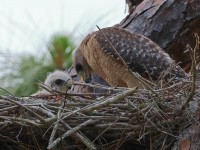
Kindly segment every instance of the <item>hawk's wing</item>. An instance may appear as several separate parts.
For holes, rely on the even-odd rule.
[[[138,72],[139,74],[143,75],[148,72],[148,74],[152,77],[156,79],[160,76],[162,72],[166,70],[173,64],[173,60],[169,57],[169,55],[162,50],[159,46],[149,39],[141,35],[133,33],[124,29],[116,28],[111,27],[113,28],[106,28],[96,32],[93,37],[97,40],[104,51],[106,53],[113,56],[114,58],[119,59],[118,56],[113,49],[113,48],[114,47],[117,51],[119,54],[128,65],[130,69],[134,72]],[[170,72],[171,75],[177,77],[181,77],[181,78],[186,76],[186,74],[180,66],[175,66]],[[112,47],[110,43],[112,43]]]

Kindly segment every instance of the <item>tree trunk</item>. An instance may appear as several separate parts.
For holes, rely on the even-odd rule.
[[[185,71],[189,72],[191,67],[191,58],[188,52],[185,52],[187,43],[194,47],[196,42],[194,35],[196,33],[200,36],[200,0],[137,0],[126,0],[129,7],[130,14],[116,26],[128,29],[132,31],[146,36],[155,42],[169,54],[175,62],[180,64],[180,65]],[[182,131],[178,136],[180,137],[174,144],[170,149],[177,150],[195,150],[200,149],[200,117],[198,113],[195,117],[195,124],[194,122]],[[200,53],[198,50],[197,54],[198,64],[200,61]],[[200,107],[198,100],[198,96],[196,106]]]
[[[132,5],[133,9],[129,15],[122,21],[116,26],[128,29],[146,36],[152,40],[156,43],[168,53],[176,62],[181,64],[179,65],[187,71],[191,70],[190,69],[191,63],[191,59],[189,53],[184,53],[187,44],[194,46],[195,42],[194,33],[200,34],[200,0],[145,0],[141,2],[143,0],[127,0],[127,4],[129,5],[129,12]],[[135,7],[138,3],[139,5]]]
[[[196,124],[193,124],[188,127],[182,131],[179,135],[180,139],[176,141],[172,147],[171,146],[171,150],[199,150],[200,148],[200,127],[198,123],[194,123]]]
[[[126,0],[126,5],[127,3],[129,10],[129,14],[131,12],[133,8],[134,8],[142,2],[144,0]]]

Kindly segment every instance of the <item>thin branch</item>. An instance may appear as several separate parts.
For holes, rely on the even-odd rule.
[[[74,135],[84,144],[85,144],[86,147],[91,150],[96,150],[97,149],[95,145],[94,146],[93,142],[91,142],[88,138],[83,136],[79,133],[77,132],[76,132],[72,135]],[[66,128],[72,130],[72,128],[66,123],[62,120],[61,121],[61,122],[64,126]]]
[[[28,119],[21,118],[17,117],[19,118],[15,117],[3,116],[0,116],[0,119],[7,120],[9,120],[13,122],[17,121],[25,123],[29,125],[33,125],[39,127],[43,125],[38,123],[37,123],[34,121],[32,121]]]
[[[87,86],[89,87],[102,89],[110,91],[114,91],[118,92],[124,90],[128,89],[127,88],[123,87],[111,87],[98,84],[93,85],[95,84],[82,83],[78,82],[73,82],[74,85],[78,85]]]
[[[80,112],[87,113],[85,112],[90,112],[97,109],[107,106],[114,103],[115,102],[119,101],[132,94],[136,91],[136,88],[135,88],[128,90],[119,95],[118,95],[114,97],[108,98],[107,100],[103,101],[102,102],[95,105],[94,105],[81,109]]]
[[[89,119],[91,120],[87,120],[87,121],[83,123],[78,126],[75,127],[70,130],[69,130],[60,137],[55,140],[49,145],[48,145],[47,149],[52,149],[53,148],[61,141],[72,134],[73,134],[77,131],[86,126],[90,124],[92,124],[96,122],[95,120]]]
[[[197,66],[196,61],[196,53],[198,49],[199,51],[200,40],[199,42],[199,37],[196,33],[195,35],[196,39],[196,45],[194,49],[193,50],[189,44],[188,43],[187,48],[189,51],[191,56],[192,62],[191,71],[192,77],[192,81],[191,90],[187,98],[185,103],[182,105],[181,110],[183,110],[188,106],[190,101],[191,101],[195,94],[196,86],[196,79],[197,75],[196,64]]]
[[[86,96],[108,96],[112,94],[106,93],[76,93],[66,92],[55,90],[49,87],[44,84],[40,84],[42,83],[38,84],[39,86],[47,91],[52,94],[57,94],[58,95],[59,94],[67,96],[83,96],[81,97]]]
[[[49,144],[47,145],[51,145],[51,143],[52,143],[58,129],[59,125],[59,121],[58,120],[55,124],[53,129],[49,140]],[[58,109],[57,117],[58,119],[56,120],[60,119],[61,113],[62,110],[64,106],[64,102],[62,102],[62,103],[59,110]]]
[[[23,105],[16,101],[4,96],[0,96],[1,99],[4,99],[9,101],[23,108],[29,112],[33,115],[37,117],[42,123],[46,123],[45,119],[33,111],[27,107]]]

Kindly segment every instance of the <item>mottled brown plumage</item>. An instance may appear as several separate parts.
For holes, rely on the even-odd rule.
[[[117,86],[132,87],[137,86],[141,87],[140,83],[135,78],[125,66],[119,58],[118,53],[119,54],[126,63],[131,71],[139,73],[142,77],[149,76],[153,79],[156,79],[173,64],[173,60],[169,56],[169,55],[162,50],[159,46],[149,39],[141,35],[131,32],[127,30],[113,27],[109,28],[101,29],[101,31],[97,31],[90,34],[85,38],[75,52],[74,57],[74,65],[78,73],[84,77],[90,77],[92,72],[94,71],[104,79],[112,86]],[[186,73],[182,69],[181,67],[177,66],[169,71],[168,78],[174,77],[181,78],[186,77]],[[118,54],[114,50],[113,47],[115,48]]]

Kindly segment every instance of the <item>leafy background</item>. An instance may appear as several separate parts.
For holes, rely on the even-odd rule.
[[[4,72],[0,80],[1,85],[3,85],[8,91],[17,96],[27,96],[37,91],[39,89],[38,88],[35,83],[39,81],[43,81],[46,77],[48,72],[51,72],[56,69],[65,69],[69,68],[72,64],[72,53],[76,46],[70,38],[69,36],[62,34],[54,34],[50,39],[46,46],[47,47],[47,51],[48,53],[40,57],[35,57],[37,56],[27,54],[23,55],[19,55],[18,59],[12,59],[8,57],[5,56],[4,63],[5,65],[1,67],[2,72]],[[4,84],[5,81],[8,84]],[[3,90],[0,91],[3,92]],[[8,62],[10,63],[5,63]]]
[[[44,81],[48,73],[53,71],[56,69],[66,69],[70,67],[72,63],[72,53],[75,48],[88,33],[96,29],[96,25],[100,26],[101,28],[114,25],[122,20],[126,14],[124,13],[125,9],[125,1],[117,0],[113,2],[113,0],[104,0],[100,1],[96,0],[73,1],[67,0],[37,0],[33,1],[21,0],[15,1],[9,0],[7,1],[2,1],[0,8],[0,89],[0,94],[12,94],[16,96],[28,96],[38,90],[36,83],[39,81]]]

